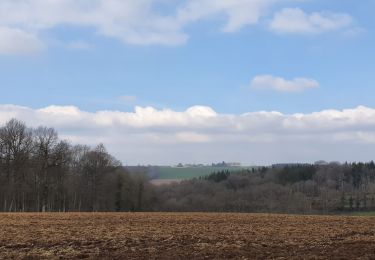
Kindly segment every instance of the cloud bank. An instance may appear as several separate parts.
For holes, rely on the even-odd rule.
[[[9,0],[1,0],[0,5],[0,42],[4,42],[0,47],[0,53],[13,54],[14,50],[10,48],[15,41],[14,34],[22,37],[23,48],[19,48],[20,53],[30,51],[29,43],[33,46],[39,41],[38,33],[60,26],[75,26],[94,29],[97,34],[108,37],[118,39],[127,44],[144,45],[158,44],[163,45],[177,45],[185,43],[189,37],[183,30],[189,24],[214,17],[226,17],[222,31],[227,32],[234,32],[247,25],[256,24],[267,8],[278,0],[189,0],[178,6],[174,5],[171,12],[160,12],[163,7],[167,10],[171,3],[155,0],[56,0],[52,1],[38,0],[23,0],[19,1]],[[33,47],[35,52],[40,49]]]
[[[350,15],[346,14],[329,12],[314,12],[310,14],[305,13],[304,11],[298,8],[285,8],[275,14],[270,26],[271,29],[277,32],[284,33],[293,33],[314,34],[343,29],[347,29],[353,26],[353,19]]]
[[[89,29],[102,36],[117,39],[126,44],[143,45],[177,45],[184,44],[190,36],[186,33],[186,28],[193,23],[204,21],[218,21],[222,23],[221,31],[227,33],[237,32],[246,26],[258,24],[261,18],[269,15],[270,9],[280,3],[285,3],[285,0],[188,0],[178,4],[172,1],[146,0],[57,0],[50,1],[41,0],[1,0],[0,5],[0,54],[22,54],[41,51],[43,44],[40,35],[47,31],[58,27],[69,26]],[[280,32],[316,32],[332,30],[347,27],[352,23],[352,19],[349,15],[324,12],[320,13],[306,14],[301,10],[288,8],[281,11],[276,14],[270,26],[274,30]],[[71,47],[82,47],[82,44],[74,43]],[[298,0],[292,0],[291,2],[298,2]]]
[[[203,106],[195,106],[181,112],[168,109],[159,110],[151,107],[136,107],[134,112],[108,111],[87,112],[72,106],[53,106],[37,109],[13,105],[0,105],[0,125],[12,118],[17,118],[24,121],[30,126],[46,125],[54,127],[59,131],[61,138],[66,139],[74,143],[82,143],[92,145],[102,142],[120,159],[126,164],[174,164],[180,162],[208,163],[221,160],[240,161],[247,164],[265,164],[277,162],[312,162],[320,159],[346,161],[363,160],[371,160],[375,151],[375,109],[362,106],[353,109],[335,110],[327,110],[306,114],[285,114],[273,111],[269,112],[264,111],[252,112],[238,115],[217,113],[212,108]]]
[[[38,39],[36,35],[16,28],[16,29],[5,27],[0,26],[0,55],[19,55],[30,54],[38,52],[44,48],[44,44]]]

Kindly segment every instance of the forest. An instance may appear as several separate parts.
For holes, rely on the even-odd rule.
[[[100,144],[93,148],[85,145],[74,145],[59,138],[56,129],[41,126],[36,128],[27,127],[25,123],[13,118],[0,128],[0,211],[7,212],[127,212],[132,211],[203,212],[254,212],[308,214],[338,214],[346,212],[375,210],[375,162],[363,163],[348,163],[276,165],[269,167],[262,167],[232,171],[226,170],[214,172],[207,176],[167,185],[157,186],[152,185],[145,167],[134,167],[129,171]]]

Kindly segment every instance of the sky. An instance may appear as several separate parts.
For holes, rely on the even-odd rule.
[[[0,0],[0,126],[14,116],[31,126],[45,125],[56,128],[62,138],[71,142],[93,145],[103,142],[110,152],[127,165],[146,164],[171,165],[179,163],[208,163],[222,161],[233,161],[254,165],[287,162],[312,162],[323,159],[330,161],[367,161],[375,158],[375,93],[374,82],[375,52],[375,20],[373,16],[374,0],[184,0]]]

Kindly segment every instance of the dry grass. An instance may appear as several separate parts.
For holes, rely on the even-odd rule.
[[[37,259],[66,258],[135,259],[207,259],[243,259],[266,258],[280,259],[303,258],[323,259],[342,258],[351,259],[355,258],[370,259],[375,258],[375,218],[369,217],[288,216],[284,215],[244,214],[221,214],[187,213],[181,214],[159,213],[129,213],[119,214],[107,213],[101,214],[79,213],[57,214],[0,214],[0,259],[18,258]]]

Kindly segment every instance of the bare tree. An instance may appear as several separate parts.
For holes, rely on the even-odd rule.
[[[29,160],[32,147],[32,133],[23,122],[13,119],[5,124],[6,125],[0,129],[0,144],[2,152],[1,154],[3,165],[2,170],[3,170],[5,185],[4,184],[3,206],[4,210],[11,211],[26,211],[26,201],[28,189],[28,182],[27,177]]]

